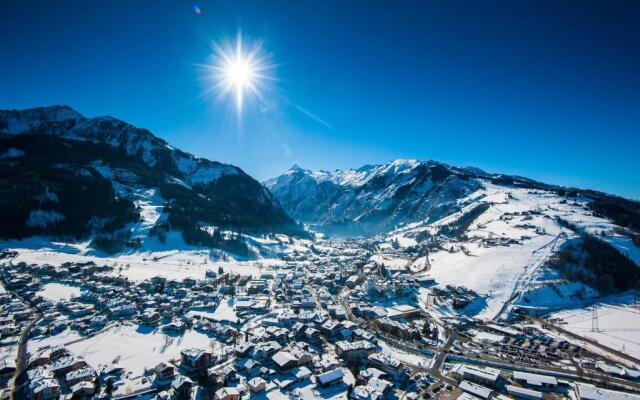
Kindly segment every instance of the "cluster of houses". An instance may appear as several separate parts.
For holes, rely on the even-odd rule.
[[[58,266],[17,264],[4,266],[0,277],[9,290],[30,300],[22,309],[28,312],[23,316],[13,315],[28,322],[35,317],[32,310],[37,310],[38,321],[31,328],[30,338],[53,336],[65,330],[75,331],[81,338],[99,334],[115,322],[151,326],[167,334],[178,336],[187,329],[198,330],[225,344],[215,353],[209,348],[191,348],[182,350],[180,359],[165,360],[157,365],[148,366],[148,375],[141,390],[152,391],[158,399],[188,399],[203,393],[216,399],[232,400],[276,390],[287,395],[304,390],[316,395],[323,391],[341,391],[359,399],[387,396],[406,385],[410,373],[392,354],[382,353],[374,333],[348,320],[345,310],[333,297],[344,284],[345,271],[341,266],[322,265],[304,268],[291,263],[279,270],[267,271],[254,277],[221,271],[208,272],[205,279],[173,281],[158,277],[135,284],[114,273],[113,268],[90,263],[68,264]],[[108,367],[91,365],[62,345],[29,350],[25,366],[27,380],[20,392],[28,398],[41,399],[105,397],[116,393],[127,372],[116,363]],[[76,296],[54,301],[38,295],[50,283],[73,286],[81,289]],[[207,312],[218,308],[223,303],[232,304],[232,311],[222,319]]]
[[[28,304],[19,297],[9,292],[2,292],[0,295],[0,382],[6,383],[16,371],[16,361],[18,345],[22,334],[32,318],[33,311]]]
[[[30,339],[48,338],[69,331],[81,340],[105,333],[117,323],[150,328],[168,337],[179,338],[192,331],[208,336],[216,346],[179,348],[179,356],[160,357],[139,376],[133,376],[117,357],[94,366],[62,344],[28,349],[23,364],[24,381],[15,395],[31,399],[145,398],[163,400],[201,399],[232,400],[255,398],[347,398],[357,400],[382,400],[432,398],[471,400],[557,399],[602,400],[606,397],[616,398],[618,392],[601,393],[588,386],[577,386],[552,376],[528,372],[504,371],[467,362],[448,364],[443,375],[434,374],[424,353],[412,354],[425,363],[410,362],[387,348],[391,344],[402,344],[404,349],[429,348],[432,355],[443,343],[438,326],[417,305],[418,288],[434,283],[414,276],[403,267],[390,267],[370,261],[367,252],[352,252],[337,245],[317,250],[315,255],[292,255],[288,262],[249,275],[219,270],[207,271],[204,279],[170,280],[160,276],[133,283],[109,266],[87,263],[67,263],[56,266],[5,263],[0,270],[0,279],[7,291],[0,294],[0,346],[12,349],[4,359],[6,377],[16,373],[17,346],[21,335],[28,329]],[[451,345],[450,356],[498,356],[527,363],[556,363],[581,351],[579,347],[560,340],[551,340],[533,329],[517,329],[501,324],[460,318],[450,324],[461,337]],[[75,288],[77,295],[54,300],[41,295],[51,283]],[[459,302],[474,301],[476,295],[462,288],[448,287],[442,295]],[[601,363],[593,367],[620,376],[632,376],[636,371]],[[619,400],[640,400],[630,397]]]

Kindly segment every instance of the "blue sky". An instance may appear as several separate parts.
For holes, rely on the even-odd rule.
[[[0,108],[23,108],[41,105],[68,104],[88,116],[110,115],[149,129],[172,144],[197,155],[238,165],[260,180],[279,174],[295,163],[310,169],[348,168],[400,158],[433,159],[456,165],[472,165],[491,171],[518,174],[548,182],[593,188],[640,199],[640,172],[637,161],[640,145],[640,2],[627,1],[401,1],[397,2],[301,1],[199,1],[200,15],[194,12],[191,1],[5,1],[0,2]],[[239,30],[247,41],[263,41],[263,50],[275,66],[270,73],[275,79],[261,101],[246,105],[240,119],[229,100],[202,95],[208,87],[199,67],[212,57],[211,43],[233,39]]]

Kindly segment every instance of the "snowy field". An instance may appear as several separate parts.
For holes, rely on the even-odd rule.
[[[393,357],[396,358],[402,362],[419,368],[429,368],[433,361],[434,357],[427,355],[419,355],[405,351],[380,340],[378,344],[382,349],[382,353],[387,353]]]
[[[630,239],[613,234],[614,225],[604,219],[593,216],[587,208],[585,200],[570,201],[548,192],[525,189],[507,188],[487,184],[486,188],[469,196],[491,203],[489,208],[472,223],[466,233],[468,239],[462,242],[452,241],[442,250],[430,254],[428,261],[425,256],[414,260],[411,269],[415,271],[427,270],[423,275],[434,279],[441,288],[447,285],[462,286],[477,293],[481,298],[468,312],[482,319],[490,319],[505,315],[515,305],[542,307],[550,310],[576,306],[599,295],[596,291],[581,284],[563,281],[556,272],[547,268],[544,264],[554,252],[567,241],[577,238],[576,234],[558,224],[555,218],[563,218],[575,224],[580,231],[596,234],[607,233],[603,238],[634,260],[640,263],[640,249],[634,246]],[[471,205],[461,211],[429,225],[417,225],[394,232],[393,241],[402,236],[414,237],[418,232],[427,231],[435,234],[438,227],[455,221],[460,215],[475,205]],[[425,303],[430,290],[422,289],[422,302]],[[482,241],[495,241],[495,245],[484,245]],[[440,309],[441,314],[452,310]]]
[[[476,242],[469,242],[464,244],[467,254],[461,251],[440,251],[429,255],[430,268],[426,275],[435,279],[439,285],[463,286],[474,291],[485,298],[486,304],[476,316],[485,319],[491,319],[496,317],[506,302],[514,299],[517,294],[527,286],[537,270],[563,239],[559,236],[564,230],[552,220],[537,216],[525,222],[545,230],[537,233],[531,229],[524,228],[521,219],[511,220],[501,217],[507,213],[523,212],[538,208],[551,201],[545,197],[527,193],[523,190],[510,190],[508,196],[505,189],[495,189],[487,193],[487,199],[496,202],[475,221],[469,229],[468,237],[520,240],[520,244],[515,244],[485,247]],[[436,223],[442,224],[443,220]]]
[[[131,372],[135,375],[141,375],[146,368],[152,368],[162,361],[180,358],[180,350],[194,348],[210,349],[218,343],[207,335],[188,329],[183,335],[177,336],[166,335],[154,328],[127,324],[120,326],[68,346],[71,352],[82,357],[93,367],[98,369],[102,366],[116,364]]]
[[[53,347],[59,345],[65,345],[72,342],[77,341],[82,339],[82,336],[76,331],[70,329],[66,329],[56,334],[44,336],[33,337],[29,339],[27,349],[32,353],[40,349],[48,347]]]
[[[56,303],[62,300],[68,300],[81,294],[81,291],[79,287],[71,285],[58,283],[48,283],[43,285],[42,289],[36,293],[36,296],[40,296],[47,300],[51,301]]]
[[[201,310],[195,310],[189,311],[188,316],[194,316],[196,315],[208,318],[208,319],[220,322],[225,321],[234,322],[234,323],[238,321],[238,317],[236,315],[234,307],[236,302],[230,298],[224,298],[220,303],[214,310],[207,309]]]
[[[74,262],[79,263],[92,261],[99,265],[109,265],[115,267],[114,274],[126,276],[133,281],[138,282],[146,280],[156,276],[162,276],[168,279],[181,280],[187,277],[198,279],[203,279],[207,270],[217,271],[220,266],[226,271],[249,275],[257,276],[272,267],[277,268],[284,265],[284,261],[277,259],[264,259],[252,261],[220,260],[219,253],[215,250],[201,248],[184,244],[172,249],[170,242],[181,241],[180,233],[173,232],[168,235],[167,243],[161,244],[154,238],[147,239],[144,243],[151,242],[140,250],[109,255],[91,249],[88,242],[76,243],[66,243],[52,242],[43,238],[32,238],[20,241],[8,241],[0,242],[0,248],[15,250],[20,253],[12,262],[17,263],[22,262],[43,265],[48,264],[59,265],[66,262]]]
[[[584,308],[563,310],[549,315],[549,318],[559,319],[563,322],[556,324],[560,327],[574,333],[596,341],[601,344],[640,359],[640,308],[633,307],[634,294],[625,294],[596,303],[592,306]],[[599,331],[592,331],[592,318],[594,306],[597,311]]]

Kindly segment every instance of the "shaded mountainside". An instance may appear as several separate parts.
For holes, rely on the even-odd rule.
[[[322,171],[314,172],[295,166],[284,174],[265,183],[289,214],[300,221],[314,225],[320,230],[341,234],[374,234],[390,230],[398,226],[418,220],[431,220],[440,218],[460,208],[459,200],[481,187],[481,182],[460,170],[455,170],[443,164],[435,162],[421,162],[410,160],[398,160],[391,163],[373,166],[365,166],[356,170],[326,172]]]
[[[306,223],[323,232],[347,235],[368,235],[386,232],[416,221],[432,222],[457,211],[468,204],[463,199],[488,183],[506,187],[547,190],[568,198],[579,196],[589,199],[589,206],[596,214],[613,221],[621,227],[636,231],[640,229],[640,202],[591,190],[583,190],[542,183],[523,177],[488,173],[476,168],[460,168],[433,161],[397,160],[385,164],[364,166],[358,169],[327,171],[311,171],[295,166],[282,175],[264,182],[289,214],[300,222]]]
[[[163,216],[151,232],[158,234],[179,229],[189,244],[216,246],[221,236],[210,234],[216,229],[227,229],[239,232],[304,234],[303,230],[291,220],[266,188],[237,167],[196,157],[172,147],[149,132],[110,117],[86,118],[67,106],[56,106],[19,111],[0,111],[0,239],[4,239],[43,235],[79,239],[95,235],[123,242],[128,241],[127,226],[141,221],[140,209],[132,194],[141,188],[154,189],[163,201]]]

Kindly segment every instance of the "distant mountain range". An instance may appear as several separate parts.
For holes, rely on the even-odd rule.
[[[68,106],[53,106],[21,110],[0,110],[0,239],[6,239],[42,235],[76,239],[93,237],[97,244],[114,249],[124,244],[133,245],[127,228],[145,218],[141,214],[141,205],[147,201],[136,194],[147,193],[161,199],[162,218],[155,222],[149,233],[161,236],[172,230],[180,230],[187,243],[223,247],[226,241],[220,233],[223,229],[241,232],[268,232],[303,235],[305,231],[289,217],[265,187],[237,167],[196,157],[173,147],[147,130],[135,127],[112,117],[86,118]]]
[[[633,232],[640,232],[640,206],[638,202],[594,191],[573,189],[541,183],[522,177],[487,173],[476,168],[460,168],[433,161],[400,160],[343,171],[311,171],[295,166],[280,176],[260,183],[235,166],[199,158],[175,148],[146,130],[111,117],[87,118],[66,105],[20,110],[0,110],[0,239],[19,239],[35,236],[43,236],[66,240],[92,240],[95,246],[110,251],[129,247],[136,248],[148,237],[157,237],[160,241],[173,232],[180,232],[186,243],[224,249],[237,254],[248,253],[247,245],[239,238],[243,234],[280,234],[305,237],[310,236],[298,222],[308,224],[315,230],[338,235],[377,235],[417,222],[428,223],[450,215],[481,200],[470,196],[489,184],[500,186],[549,190],[562,196],[586,198],[592,211]]]
[[[383,233],[416,221],[431,222],[451,214],[468,205],[470,201],[468,196],[488,183],[502,186],[549,190],[564,195],[575,196],[579,194],[591,199],[590,205],[594,211],[606,216],[621,226],[639,230],[640,226],[640,203],[595,191],[570,188],[547,184],[522,177],[488,173],[473,167],[461,168],[434,161],[396,160],[382,165],[366,165],[357,169],[326,171],[310,171],[295,165],[283,174],[263,182],[293,218],[326,233],[344,235],[369,235]]]

